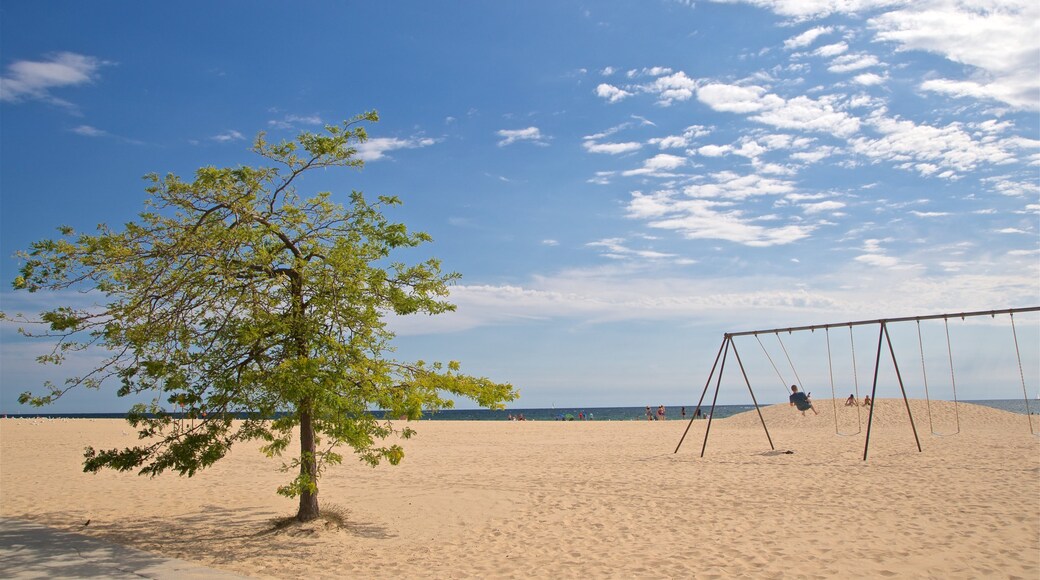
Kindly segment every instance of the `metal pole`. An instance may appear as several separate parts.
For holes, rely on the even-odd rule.
[[[882,340],[886,331],[885,323],[882,320],[880,327],[876,358],[871,398],[870,412],[868,418],[868,423],[863,458],[865,462],[867,459],[874,409],[876,405],[876,391],[878,379],[880,356],[882,344]]]
[[[733,341],[732,346],[734,353],[742,374],[747,385],[760,420],[770,445],[771,450],[775,450],[775,449],[767,428],[756,398],[754,394],[740,357],[734,342]]]
[[[923,451],[922,450],[919,439],[913,419],[908,400],[895,355],[889,334],[886,326],[885,335],[890,352],[898,383],[900,387],[914,436],[919,452]]]
[[[727,340],[724,336],[724,340],[721,344],[714,363],[701,395],[694,413],[691,417],[685,430],[673,454],[677,453],[694,421],[696,416],[696,409],[699,409],[708,388],[709,388],[711,380],[714,375],[717,366],[723,351],[724,346],[726,345]]]
[[[732,342],[732,338],[727,335],[724,340],[725,347],[725,351],[722,357],[722,364],[719,370],[717,381],[710,414],[709,415],[702,447],[701,455],[699,456],[703,458],[710,429],[714,416],[714,412],[724,370],[726,359],[728,355],[729,346]]]
[[[998,314],[1009,314],[1040,311],[1040,306],[1016,308],[997,310],[979,311],[895,318],[812,325],[805,326],[736,332],[728,333],[732,337],[785,332],[790,333],[795,331],[810,330],[848,326],[857,326],[925,320],[941,319],[957,317],[994,316]]]

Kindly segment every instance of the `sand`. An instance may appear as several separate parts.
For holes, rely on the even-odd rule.
[[[821,414],[803,417],[785,404],[763,409],[776,450],[771,450],[754,412],[713,422],[705,458],[698,457],[707,421],[696,420],[679,454],[673,454],[686,422],[420,422],[401,465],[372,468],[350,459],[324,474],[319,496],[323,506],[338,506],[347,519],[341,529],[320,524],[276,530],[271,522],[294,513],[296,503],[274,493],[289,477],[253,446],[236,447],[228,458],[190,479],[167,473],[155,479],[120,473],[83,474],[81,468],[83,446],[110,447],[133,443],[134,433],[120,420],[0,420],[0,514],[91,535],[160,554],[260,578],[335,577],[429,578],[670,577],[727,578],[845,577],[1040,578],[1040,439],[1030,434],[1026,416],[965,404],[959,405],[961,434],[944,438],[930,435],[924,403],[913,402],[923,452],[918,452],[901,400],[878,401],[868,462],[862,461],[866,412],[861,415],[864,433],[846,437],[834,435],[834,413],[828,401],[817,401]],[[955,431],[951,403],[939,403],[932,408],[937,432]],[[854,408],[840,408],[843,429],[858,430]]]

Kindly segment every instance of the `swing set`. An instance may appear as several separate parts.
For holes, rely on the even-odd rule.
[[[716,384],[700,456],[704,456],[724,371],[731,349],[747,387],[771,449],[775,449],[743,363],[734,341],[735,337],[754,336],[780,381],[786,396],[788,384],[759,335],[774,334],[798,385],[804,385],[781,337],[781,333],[791,334],[807,330],[814,332],[819,329],[825,330],[829,373],[835,422],[835,434],[841,436],[853,436],[861,434],[863,429],[860,405],[856,405],[858,429],[854,432],[842,432],[839,425],[830,332],[834,328],[847,327],[849,331],[852,366],[856,401],[860,399],[853,327],[878,325],[879,329],[864,448],[862,460],[867,461],[882,352],[885,344],[898,382],[918,451],[922,449],[888,328],[891,323],[916,322],[918,343],[930,431],[932,435],[940,437],[957,435],[961,432],[952,347],[949,329],[949,319],[985,316],[1009,315],[1025,406],[1031,434],[1040,436],[1040,428],[1034,429],[1014,317],[1016,313],[1035,312],[1040,311],[1040,306],[1033,307],[860,321],[729,333],[725,334],[696,408],[700,409],[714,377]],[[921,329],[921,321],[941,319],[944,323],[951,384],[953,391],[955,430],[945,433],[937,432],[932,419],[932,405],[929,390],[924,345]],[[673,454],[677,454],[693,422],[691,418]]]

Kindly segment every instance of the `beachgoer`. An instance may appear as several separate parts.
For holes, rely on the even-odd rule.
[[[666,418],[666,413],[665,408],[662,404],[658,407],[657,414],[657,419],[660,420],[665,420]]]
[[[810,395],[799,391],[797,385],[792,385],[791,388],[792,393],[789,398],[790,402],[790,406],[794,406],[805,415],[805,411],[809,410],[813,410],[814,414],[818,415],[818,411],[814,407],[809,397]]]
[[[686,411],[685,406],[682,406],[681,409],[681,416],[684,421],[686,416]]]
[[[651,410],[650,406],[646,406],[645,413],[647,421],[652,421],[653,419],[653,414]]]
[[[871,398],[869,396],[865,396],[863,402],[863,406],[871,406],[872,404]]]
[[[702,417],[702,413],[700,407],[696,407],[693,417],[694,419]]]
[[[848,398],[845,403],[845,406],[858,406],[858,404],[854,395],[855,394],[851,394]]]

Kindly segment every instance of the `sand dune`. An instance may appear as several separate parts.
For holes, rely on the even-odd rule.
[[[401,466],[372,469],[354,461],[330,469],[320,484],[323,506],[340,505],[347,518],[345,528],[308,527],[274,531],[272,520],[294,513],[294,503],[273,493],[287,478],[253,446],[237,447],[228,458],[190,480],[172,475],[150,479],[120,473],[82,474],[80,466],[82,447],[130,444],[132,436],[122,421],[0,421],[0,514],[87,533],[147,550],[263,578],[399,577],[403,578],[668,577],[729,578],[831,577],[1038,578],[1040,571],[1040,441],[1029,433],[1026,417],[971,405],[960,405],[961,435],[933,438],[913,403],[923,451],[918,452],[899,400],[882,400],[876,407],[869,462],[862,461],[863,437],[835,437],[833,409],[819,400],[820,416],[804,416],[783,404],[762,409],[777,450],[771,450],[754,412],[714,421],[704,459],[699,457],[707,421],[695,421],[679,454],[672,454],[686,422],[422,422],[417,437],[405,442],[407,456]]]

